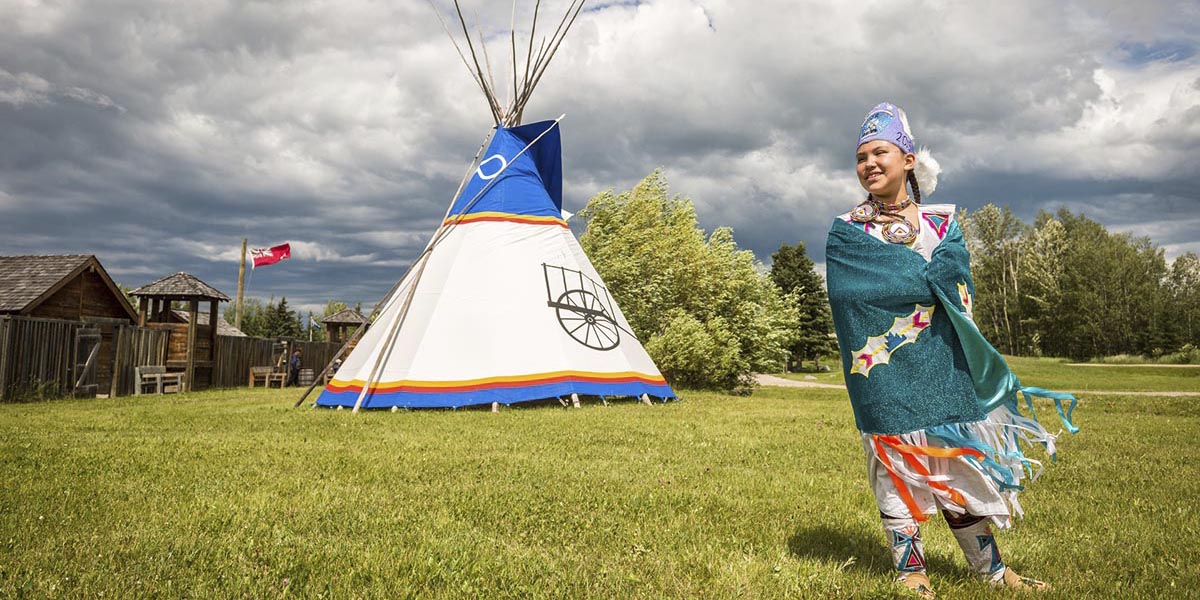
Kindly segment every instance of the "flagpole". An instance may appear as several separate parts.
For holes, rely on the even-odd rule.
[[[239,263],[239,270],[235,317],[235,322],[234,327],[240,330],[242,322],[244,286],[245,278],[245,267],[247,243],[247,239],[243,237],[241,249],[241,259]]]
[[[309,342],[313,341],[313,315],[312,311],[308,311],[308,324]]]

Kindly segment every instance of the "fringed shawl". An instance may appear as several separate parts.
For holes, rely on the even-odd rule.
[[[970,271],[970,259],[959,224],[952,220],[942,241],[934,250],[929,262],[906,246],[884,242],[837,218],[829,234],[826,251],[829,296],[846,383],[859,430],[869,434],[897,434],[943,425],[979,421],[1001,405],[1017,410],[1017,392],[1022,392],[1032,412],[1031,395],[1052,397],[1067,429],[1075,430],[1068,420],[1076,402],[1073,397],[1036,388],[1023,388],[1002,357],[980,333],[969,315],[975,290]],[[1069,398],[1071,406],[1064,414],[1061,402]]]

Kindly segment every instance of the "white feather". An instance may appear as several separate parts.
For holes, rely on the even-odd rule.
[[[941,171],[941,167],[928,148],[922,146],[916,154],[916,162],[914,168],[914,173],[923,198],[933,194],[937,186],[938,176]]]

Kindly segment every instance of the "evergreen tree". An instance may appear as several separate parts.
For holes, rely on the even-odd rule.
[[[266,337],[266,319],[267,307],[260,298],[247,297],[243,299],[243,315],[240,330],[246,335],[252,337]],[[225,320],[232,324],[236,319],[236,306],[227,306],[224,312]]]
[[[772,256],[771,279],[796,307],[799,315],[799,325],[796,338],[790,347],[791,359],[798,367],[806,360],[813,360],[815,367],[819,368],[819,359],[822,354],[831,352],[837,347],[832,335],[833,323],[823,279],[816,271],[813,262],[807,257],[804,242],[798,242],[796,246],[782,245]]]
[[[303,333],[303,327],[296,313],[288,307],[286,297],[281,297],[279,304],[269,304],[265,313],[265,319],[263,330],[263,337],[282,337],[300,339]]]

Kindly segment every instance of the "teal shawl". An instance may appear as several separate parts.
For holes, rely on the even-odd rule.
[[[944,425],[982,420],[993,410],[1005,404],[1016,410],[1016,392],[1022,392],[1032,414],[1032,395],[1053,398],[1066,427],[1075,430],[1068,420],[1075,398],[1036,388],[1023,388],[1001,355],[985,340],[965,311],[975,291],[970,271],[970,259],[959,224],[953,220],[940,244],[936,247],[929,262],[906,246],[884,242],[841,219],[835,219],[830,231],[826,249],[828,291],[847,387],[859,430],[875,434],[898,434]],[[1064,415],[1061,400],[1071,399],[1071,408]]]

